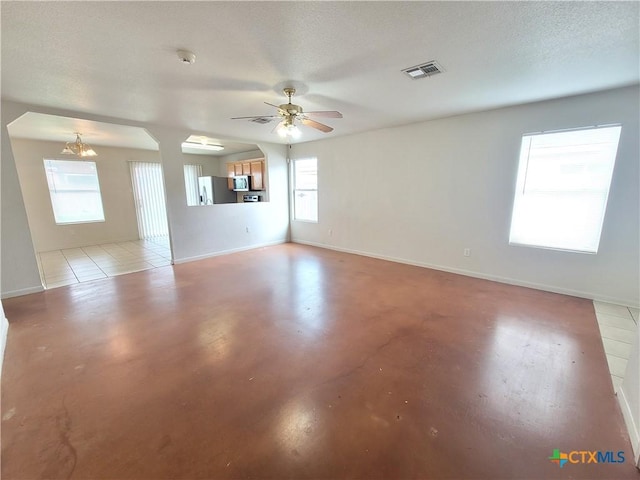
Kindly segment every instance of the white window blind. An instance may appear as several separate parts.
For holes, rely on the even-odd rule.
[[[187,206],[197,206],[200,204],[199,199],[199,194],[198,177],[202,176],[202,165],[193,164],[184,165],[184,175]]]
[[[55,220],[56,224],[99,222],[105,221],[96,164],[91,161],[52,160],[44,159],[44,166]]]
[[[294,160],[294,219],[298,220],[314,222],[318,222],[318,198],[317,161],[316,157],[315,158],[305,159]]]
[[[139,233],[140,238],[145,239],[168,235],[168,229],[162,170],[161,164],[156,163],[138,162],[129,162],[137,216]]]
[[[509,242],[514,244],[597,254],[609,191],[622,126],[611,126],[545,134],[523,135]]]

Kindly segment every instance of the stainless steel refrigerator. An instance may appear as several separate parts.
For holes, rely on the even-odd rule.
[[[198,178],[199,201],[200,205],[206,205],[228,203],[237,203],[237,193],[228,189],[228,182],[226,177],[204,176]]]

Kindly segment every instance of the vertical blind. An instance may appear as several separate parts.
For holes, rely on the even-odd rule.
[[[140,238],[145,239],[168,235],[168,229],[166,207],[164,191],[162,167],[159,163],[136,162],[129,162],[133,189]]]
[[[200,204],[199,197],[198,177],[202,176],[202,165],[192,164],[184,165],[184,176],[187,206],[196,206]]]

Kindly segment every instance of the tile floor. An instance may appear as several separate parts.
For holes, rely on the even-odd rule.
[[[614,388],[617,391],[622,382],[630,353],[635,331],[638,327],[638,321],[640,314],[640,309],[627,307],[603,302],[594,301],[594,307]]]
[[[45,252],[41,252],[37,256],[38,265],[43,283],[47,289],[119,275],[164,266],[171,265],[171,256],[168,237],[159,237],[153,239],[114,243]]]

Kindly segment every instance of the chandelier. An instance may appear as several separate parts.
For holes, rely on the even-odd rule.
[[[76,139],[74,143],[67,142],[61,154],[74,154],[80,157],[93,157],[98,155],[88,144],[82,142],[80,135],[80,133],[76,132]]]

